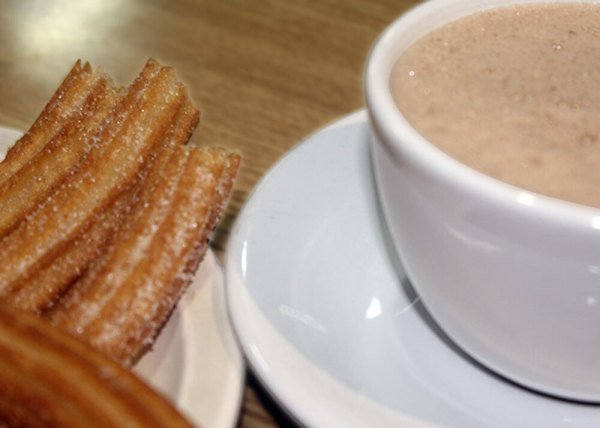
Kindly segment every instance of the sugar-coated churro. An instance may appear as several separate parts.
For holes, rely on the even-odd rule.
[[[151,343],[189,281],[189,272],[194,269],[206,250],[206,240],[222,207],[223,199],[229,192],[240,158],[224,150],[195,148],[189,150],[182,148],[174,151],[164,174],[154,186],[148,186],[131,214],[119,240],[113,243],[106,254],[67,294],[46,316],[56,325],[76,335],[121,362],[130,364],[144,347]]]
[[[149,162],[140,178],[140,182],[120,195],[107,210],[101,213],[93,224],[76,239],[71,242],[57,257],[49,262],[42,268],[34,271],[31,275],[22,277],[13,286],[10,293],[5,296],[6,300],[18,307],[39,313],[48,308],[57,301],[66,288],[86,270],[90,262],[100,254],[116,232],[130,206],[134,204],[144,180],[151,169],[157,177],[161,172],[162,164],[154,164],[158,160]],[[162,145],[156,151],[153,157],[158,157],[161,151],[169,147],[181,146],[187,143],[199,120],[199,113],[188,99],[181,108],[169,130]]]
[[[229,197],[241,157],[225,149],[192,147],[186,145],[199,120],[199,113],[192,104],[184,86],[176,80],[173,70],[150,59],[128,90],[116,90],[106,74],[78,61],[29,131],[15,145],[0,164],[0,244],[0,384],[11,386],[0,390],[0,420],[32,425],[46,423],[68,426],[86,417],[109,424],[114,413],[132,411],[122,422],[136,422],[144,416],[125,406],[140,404],[108,383],[105,390],[94,391],[95,380],[90,363],[109,373],[117,369],[85,347],[89,345],[122,365],[131,365],[157,336],[180,298],[207,249],[209,239]],[[74,344],[48,325],[36,332],[38,321],[11,309],[4,309],[6,305],[34,314],[88,345]],[[153,399],[128,377],[122,381],[140,393],[140,402],[151,407]],[[158,401],[155,415],[144,421],[155,423],[170,412]],[[89,404],[87,393],[99,393],[99,401],[114,393],[104,404]],[[73,404],[63,410],[54,400],[53,389],[59,398]],[[12,344],[22,353],[40,353],[20,360]],[[81,385],[70,387],[81,375]],[[46,376],[53,368],[62,373]],[[53,353],[44,348],[50,342]]]
[[[44,147],[13,175],[0,185],[0,204],[3,208],[0,214],[0,237],[4,235],[9,231],[30,211],[49,194],[66,177],[74,172],[87,153],[93,146],[97,135],[107,117],[114,108],[118,100],[117,95],[108,78],[98,72],[97,83],[86,98],[83,104],[66,122],[59,132],[51,138]]]
[[[95,82],[95,77],[89,62],[81,66],[81,61],[77,61],[70,72],[59,87],[30,129],[10,148],[4,160],[0,165],[0,184],[11,176],[30,160],[36,153],[42,149],[73,115],[77,113],[92,89]]]
[[[0,294],[7,294],[20,277],[30,275],[31,270],[38,269],[62,251],[68,243],[88,227],[98,213],[108,208],[121,192],[131,186],[154,147],[161,144],[172,121],[184,100],[184,89],[175,81],[172,69],[162,68],[155,64],[149,64],[124,98],[117,106],[112,118],[102,130],[98,143],[92,149],[78,171],[32,213],[1,241],[0,249]]]

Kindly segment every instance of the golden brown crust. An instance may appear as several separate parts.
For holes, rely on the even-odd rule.
[[[94,140],[106,118],[116,105],[118,99],[115,91],[106,77],[101,75],[79,110],[71,115],[59,132],[50,139],[47,144],[20,169],[0,186],[0,204],[3,208],[0,214],[0,238],[8,232],[29,212],[40,202],[50,194],[63,179],[74,173],[77,167],[94,144]]]
[[[150,238],[156,221],[166,215],[174,190],[183,171],[186,150],[181,149],[175,150],[166,150],[157,159],[145,183],[141,194],[127,220],[119,232],[119,239],[114,241],[108,249],[86,274],[61,300],[59,304],[52,309],[52,319],[65,319],[60,323],[67,330],[75,332],[87,323],[95,315],[94,310],[102,305],[110,298],[110,293],[116,288],[112,285],[120,283],[137,264],[152,243]],[[116,273],[112,277],[111,272]]]
[[[118,195],[134,184],[139,172],[155,147],[160,145],[175,115],[184,101],[184,90],[175,82],[172,70],[160,67],[154,72],[154,64],[149,64],[116,109],[111,121],[103,128],[98,144],[94,146],[81,167],[73,177],[62,185],[57,191],[13,231],[2,239],[0,249],[0,294],[7,294],[20,277],[30,275],[32,270],[39,269],[57,255],[80,233],[87,229],[98,213],[108,208]]]
[[[78,60],[27,133],[13,145],[0,165],[0,183],[2,183],[16,172],[43,148],[71,117],[76,113],[87,97],[94,83],[94,77],[89,64],[82,66],[80,60]]]
[[[79,236],[66,246],[64,250],[53,259],[42,267],[20,278],[13,286],[8,294],[4,296],[4,300],[16,307],[36,313],[40,313],[54,304],[71,284],[85,272],[90,262],[101,253],[103,248],[114,235],[123,219],[135,193],[135,189],[122,193],[107,211],[100,213],[91,226]]]
[[[13,286],[9,294],[5,295],[5,300],[18,307],[38,313],[48,309],[55,303],[70,285],[86,271],[91,261],[95,259],[104,252],[105,248],[113,237],[127,212],[130,207],[134,205],[144,181],[152,167],[158,177],[161,166],[149,161],[135,186],[120,195],[106,211],[101,212],[90,227],[68,245],[62,252],[40,269],[34,271],[29,275],[22,277]],[[177,115],[165,138],[164,144],[153,153],[153,157],[159,156],[160,152],[167,147],[181,146],[187,143],[199,121],[199,113],[187,99]]]
[[[130,364],[138,354],[156,335],[191,278],[189,274],[207,250],[206,239],[212,229],[232,184],[232,177],[237,169],[239,158],[223,150],[195,148],[187,150],[182,148],[173,152],[172,170],[163,173],[162,186],[148,187],[127,222],[119,240],[114,242],[107,253],[69,292],[46,316],[56,325],[79,336],[97,349],[126,364]]]
[[[151,390],[132,373],[73,338],[37,318],[11,308],[7,305],[0,305],[0,419],[14,426],[61,426],[65,427],[86,426],[92,427],[129,426],[163,426],[186,427],[191,426],[165,399]]]

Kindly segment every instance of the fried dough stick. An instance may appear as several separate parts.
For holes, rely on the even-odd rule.
[[[131,372],[67,334],[53,327],[37,317],[0,303],[0,425],[38,427],[60,426],[65,427],[190,427],[189,422],[163,398],[149,388]]]
[[[106,75],[98,73],[97,82],[83,104],[66,122],[60,131],[27,163],[19,170],[0,185],[0,204],[3,208],[0,212],[0,238],[8,232],[57,187],[65,177],[73,174],[95,142],[95,138],[107,118],[117,103],[118,99],[116,92]]]
[[[7,179],[15,173],[40,151],[62,128],[73,115],[77,113],[89,95],[96,82],[96,78],[89,63],[82,66],[80,60],[78,60],[27,133],[15,143],[8,152],[4,160],[0,164],[0,183],[4,183]]]
[[[10,294],[5,296],[5,300],[20,308],[38,313],[42,312],[56,302],[73,281],[77,279],[87,268],[92,260],[99,256],[108,244],[126,215],[130,207],[134,205],[144,181],[148,175],[154,174],[158,176],[165,163],[165,157],[160,158],[160,153],[171,147],[181,146],[187,143],[199,121],[199,113],[188,98],[177,114],[164,142],[155,155],[156,159],[151,161],[135,186],[122,193],[108,210],[102,213],[98,218],[79,238],[75,240],[62,252],[42,268],[33,272],[33,275],[22,278],[13,287]]]
[[[239,157],[222,149],[180,148],[173,151],[164,180],[156,187],[147,187],[120,234],[120,239],[112,244],[105,255],[93,266],[45,316],[55,325],[77,336],[112,358],[128,365],[151,343],[165,322],[191,279],[191,275],[207,250],[207,240],[214,227],[230,191],[239,163]]]
[[[137,176],[152,152],[163,140],[177,112],[185,100],[185,91],[182,85],[176,82],[172,68],[161,68],[155,61],[149,61],[124,98],[99,136],[98,143],[86,158],[84,163],[74,176],[63,184],[57,191],[13,231],[2,240],[0,248],[0,294],[6,295],[20,277],[29,275],[53,258],[90,226],[99,213],[109,208],[118,195],[134,184]]]

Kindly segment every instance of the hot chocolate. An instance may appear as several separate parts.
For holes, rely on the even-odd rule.
[[[600,4],[553,4],[549,3],[498,8],[468,16],[441,27],[416,42],[403,53],[394,68],[391,79],[392,93],[399,108],[408,121],[426,138],[452,157],[484,173],[506,182],[550,196],[590,206],[600,207],[600,54]]]

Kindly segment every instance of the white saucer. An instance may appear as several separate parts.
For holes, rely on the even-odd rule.
[[[557,400],[523,389],[485,370],[457,349],[430,319],[395,258],[381,225],[373,186],[369,150],[369,130],[364,112],[358,112],[315,134],[291,152],[267,175],[251,197],[237,220],[228,245],[226,276],[228,303],[235,330],[252,369],[276,399],[303,425],[318,427],[380,427],[384,426],[403,427],[600,427],[600,407]]]
[[[241,354],[234,337],[227,315],[222,268],[214,254],[210,250],[206,255],[197,272],[192,283],[161,333],[152,351],[146,354],[136,366],[134,370],[171,400],[195,425],[213,428],[229,428],[235,426],[240,408],[244,385],[245,371]],[[0,158],[3,158],[5,151],[22,134],[18,131],[0,127]]]

